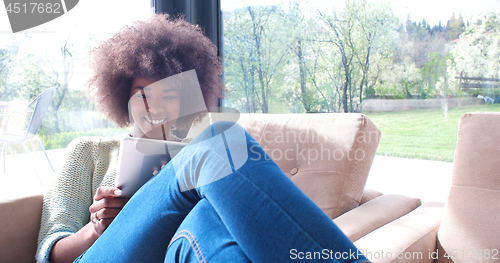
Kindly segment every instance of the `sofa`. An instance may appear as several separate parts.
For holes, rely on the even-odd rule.
[[[211,121],[234,119],[261,144],[268,154],[291,180],[329,216],[352,241],[361,240],[378,229],[412,213],[421,204],[418,198],[392,194],[383,194],[375,190],[365,189],[365,184],[382,134],[369,118],[362,114],[347,114],[325,113],[323,114],[243,114],[239,115],[211,114]],[[35,194],[8,198],[0,201],[0,263],[15,262],[34,262],[43,194]],[[197,128],[193,127],[188,134],[188,137],[196,133]]]
[[[493,113],[479,112],[464,114],[460,120],[458,130],[458,138],[453,167],[452,185],[445,203],[429,202],[425,203],[410,213],[364,236],[354,243],[358,249],[371,253],[373,262],[473,262],[500,262],[500,113]]]

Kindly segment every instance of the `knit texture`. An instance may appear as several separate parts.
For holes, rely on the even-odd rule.
[[[84,137],[73,140],[68,146],[68,156],[56,179],[44,197],[41,224],[38,241],[37,262],[49,263],[49,258],[50,252],[54,244],[60,239],[76,232],[84,226],[90,221],[90,217],[89,208],[93,201],[93,197],[98,187],[103,186],[113,187],[115,185],[117,164],[118,164],[118,155],[121,137]]]

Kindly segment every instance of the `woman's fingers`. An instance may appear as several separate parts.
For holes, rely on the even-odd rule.
[[[121,210],[122,207],[126,204],[129,199],[121,198],[104,198],[102,199],[94,202],[89,208],[89,212],[91,213],[95,213],[104,209],[116,209]]]
[[[104,231],[111,223],[121,210],[122,208],[129,199],[108,197],[109,198],[104,198],[98,201],[94,201],[94,203],[89,207],[90,215],[90,219],[92,223],[97,234],[100,236]]]
[[[100,210],[91,214],[91,221],[94,227],[95,232],[100,236],[112,222],[121,210],[121,208],[110,209],[106,208],[101,210]]]
[[[160,168],[154,167],[153,168],[153,176],[155,176],[167,163],[166,161],[162,161],[161,163],[161,167]]]
[[[89,208],[90,216],[90,220],[92,223],[97,234],[100,236],[104,231],[111,223],[118,214],[129,199],[123,198],[117,198],[121,196],[121,190],[117,188],[113,187],[99,187],[96,192],[94,196],[94,200],[92,204]]]
[[[91,216],[91,221],[93,225],[94,229],[95,232],[100,236],[112,222],[121,210],[121,208],[105,208],[90,214],[92,215]]]
[[[97,202],[102,202],[102,207],[105,208],[121,208],[126,204],[129,199],[123,198],[105,198]]]
[[[97,220],[108,219],[112,219],[116,217],[121,210],[121,208],[104,208],[94,213],[94,214],[97,219]]]
[[[115,187],[102,187],[102,186],[98,188],[94,196],[94,200],[97,201],[107,197],[120,197],[121,194],[121,190]]]
[[[106,208],[120,208],[120,209],[125,205],[128,200],[129,199],[119,198],[104,198],[102,199],[94,202],[90,207],[89,211],[92,213],[100,210]]]

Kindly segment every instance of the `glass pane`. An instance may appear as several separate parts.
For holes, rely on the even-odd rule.
[[[500,76],[499,47],[500,35],[499,4],[494,0],[472,1],[377,1],[355,0],[333,1],[235,1],[222,0],[223,20],[225,81],[227,89],[224,105],[248,113],[285,113],[360,112],[366,114],[383,133],[377,154],[383,155],[453,162],[459,118],[463,113],[474,111],[500,111]]]

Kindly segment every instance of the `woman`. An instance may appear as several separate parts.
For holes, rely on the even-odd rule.
[[[114,187],[116,162],[119,145],[117,138],[82,138],[71,143],[67,161],[54,185],[45,196],[37,257],[39,262],[70,262],[77,258],[81,262],[276,262],[298,258],[305,253],[314,253],[314,258],[335,261],[334,252],[356,253],[356,249],[327,216],[288,179],[274,162],[269,161],[261,147],[236,123],[219,122],[208,128],[184,149],[129,200],[120,197],[120,190]],[[171,19],[167,16],[155,15],[149,21],[139,22],[133,27],[125,28],[97,48],[93,55],[94,76],[91,80],[94,95],[102,110],[120,126],[134,125],[130,136],[166,140],[181,140],[170,132],[172,126],[183,129],[202,117],[205,109],[213,106],[223,87],[220,77],[222,70],[214,47],[198,28],[182,20]],[[197,93],[186,87],[199,87],[203,101],[201,106],[195,99]],[[358,255],[340,261],[353,262],[366,260]],[[194,73],[196,77],[194,85],[190,76]]]

